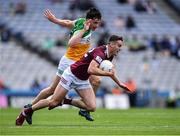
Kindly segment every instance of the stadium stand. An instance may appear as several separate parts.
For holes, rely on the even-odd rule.
[[[164,0],[169,4],[180,14],[180,1],[176,0]]]
[[[40,58],[35,54],[32,55],[29,51],[24,50],[21,46],[17,46],[15,42],[11,41],[7,43],[1,43],[0,49],[1,51],[1,58],[2,56],[1,63],[1,77],[9,87],[13,89],[17,89],[24,90],[29,89],[30,86],[33,82],[36,77],[39,78],[43,78],[41,77],[46,76],[48,80],[52,80],[53,76],[56,72],[56,68],[51,64],[44,60],[45,59]]]

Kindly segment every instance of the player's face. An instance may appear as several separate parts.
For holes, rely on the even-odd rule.
[[[113,45],[113,55],[116,56],[119,52],[120,51],[122,46],[123,46],[123,41],[119,40],[117,41],[116,41],[112,43]]]
[[[90,23],[91,21],[90,28],[90,29],[94,31],[94,30],[100,26],[101,22],[101,20],[99,19],[91,19]]]

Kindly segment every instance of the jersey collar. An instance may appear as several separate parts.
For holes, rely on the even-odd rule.
[[[109,54],[108,45],[106,45],[106,49],[105,52],[107,56],[107,58],[110,58]]]

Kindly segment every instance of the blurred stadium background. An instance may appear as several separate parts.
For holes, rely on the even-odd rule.
[[[50,9],[58,18],[65,19],[74,19],[85,16],[85,11],[91,7],[96,7],[101,11],[103,22],[100,28],[93,34],[92,41],[92,45],[95,46],[105,43],[110,34],[116,34],[124,36],[126,46],[115,60],[116,67],[119,78],[131,87],[137,90],[136,94],[128,95],[130,94],[119,93],[119,89],[115,85],[109,78],[103,78],[101,86],[97,94],[97,106],[111,109],[115,108],[126,109],[133,107],[180,107],[180,0],[89,0],[0,0],[0,34],[1,38],[0,45],[0,107],[21,107],[31,101],[38,93],[43,88],[48,86],[56,72],[59,60],[66,51],[69,30],[61,27],[50,22],[43,17],[43,13],[45,9]],[[68,95],[71,97],[77,97],[76,93],[72,92]]]

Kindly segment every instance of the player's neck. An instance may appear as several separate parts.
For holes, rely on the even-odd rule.
[[[110,46],[109,45],[105,46],[107,47],[107,56],[109,59],[112,55],[113,57],[113,53]]]

